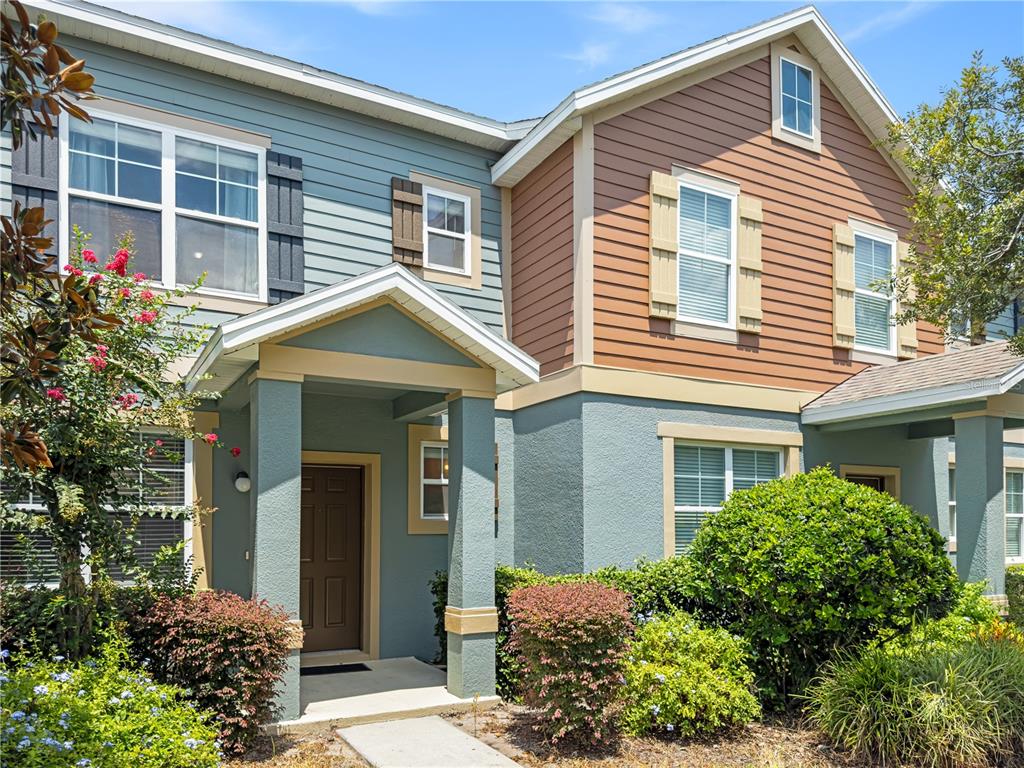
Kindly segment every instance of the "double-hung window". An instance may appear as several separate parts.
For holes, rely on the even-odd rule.
[[[956,530],[957,520],[956,483],[956,471],[954,467],[949,467],[948,472],[948,520],[949,532],[948,541],[950,545],[955,545],[956,541],[957,529]]]
[[[679,208],[678,296],[678,316],[679,320],[732,328],[734,315],[736,268],[735,219],[736,197],[685,183],[680,185]]]
[[[782,56],[779,61],[781,77],[781,111],[783,128],[809,137],[813,135],[813,71]]]
[[[65,260],[71,246],[71,228],[76,225],[93,236],[90,245],[101,257],[112,251],[125,231],[133,232],[136,252],[131,269],[142,272],[166,288],[192,283],[205,274],[201,291],[265,299],[265,154],[262,148],[175,128],[96,112],[93,122],[65,121],[61,124],[66,146],[65,181],[61,192],[66,195],[68,219],[61,250]]]
[[[693,444],[676,441],[674,449],[675,547],[676,554],[681,553],[689,546],[705,517],[720,510],[725,500],[733,490],[751,488],[758,484],[778,478],[782,473],[782,455],[779,449],[737,447]]]
[[[424,227],[424,267],[468,276],[471,270],[470,213],[471,201],[469,197],[452,192],[424,187],[425,204]]]
[[[855,262],[855,346],[870,351],[892,353],[894,337],[892,324],[893,300],[888,284],[892,274],[895,245],[895,240],[888,241],[855,232],[854,258]]]
[[[421,518],[426,519],[448,519],[448,498],[449,464],[447,443],[425,442],[421,444],[421,480],[422,484],[421,497]]]
[[[1019,471],[1006,471],[1004,492],[1005,500],[1006,532],[1006,558],[1015,562],[1024,562],[1024,472]]]

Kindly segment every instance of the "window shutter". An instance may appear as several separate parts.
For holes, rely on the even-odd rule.
[[[422,266],[424,246],[423,239],[423,209],[424,201],[422,184],[400,177],[393,177],[391,181],[392,193],[392,226],[393,260],[408,266]]]
[[[918,342],[916,320],[911,320],[897,326],[897,354],[899,358],[915,358],[917,354]],[[896,243],[897,253],[897,268],[902,267],[909,254],[909,244],[901,240]],[[897,314],[901,312],[903,307],[898,305],[896,309]],[[913,299],[912,294],[909,298]]]
[[[836,222],[834,226],[833,291],[833,335],[835,347],[852,348],[854,344],[855,332],[855,307],[854,290],[855,286],[854,271],[855,264],[854,255],[854,235],[852,230],[847,224]]]
[[[762,270],[761,243],[763,220],[762,204],[760,200],[742,194],[738,200],[738,264],[737,327],[739,331],[749,333],[760,333],[762,320],[761,297]]]
[[[305,290],[304,274],[303,203],[303,181],[302,158],[271,151],[267,151],[267,219],[268,241],[267,255],[268,261],[268,302],[275,304],[303,294]]]
[[[650,316],[675,320],[677,312],[678,292],[677,258],[679,238],[679,183],[673,176],[655,171],[650,174]]]
[[[12,209],[14,202],[20,202],[23,208],[40,207],[44,208],[44,219],[52,220],[43,233],[52,239],[52,244],[45,254],[49,256],[57,256],[59,239],[58,226],[64,226],[59,215],[59,159],[58,116],[50,116],[54,126],[54,134],[51,138],[42,131],[38,131],[34,140],[25,134],[21,146],[11,154]]]

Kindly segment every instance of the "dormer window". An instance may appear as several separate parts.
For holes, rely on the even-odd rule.
[[[781,56],[780,65],[782,85],[781,90],[782,127],[809,137],[813,136],[813,73],[809,68],[801,66]]]
[[[820,72],[816,61],[804,53],[795,38],[771,43],[771,55],[772,137],[813,152],[821,152],[821,103]]]

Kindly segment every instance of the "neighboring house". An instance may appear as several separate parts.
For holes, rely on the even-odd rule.
[[[182,496],[217,509],[184,534],[205,585],[280,602],[304,627],[282,697],[286,718],[297,714],[299,650],[307,661],[436,654],[428,580],[436,570],[449,569],[448,681],[457,695],[494,692],[494,564],[532,564],[546,571],[576,571],[670,555],[685,548],[702,518],[718,509],[730,491],[827,462],[841,475],[889,492],[924,513],[947,538],[961,574],[1001,594],[1004,562],[1023,558],[1024,364],[999,343],[945,355],[941,330],[922,324],[891,325],[895,303],[877,288],[906,251],[906,173],[878,145],[896,114],[815,9],[801,9],[575,91],[543,119],[504,124],[90,4],[35,0],[98,79],[93,125],[61,120],[60,137],[5,154],[4,199],[44,200],[59,229],[58,255],[65,260],[72,223],[92,232],[100,252],[125,228],[136,232],[140,268],[170,287],[206,272],[198,319],[216,328],[188,375],[198,391],[215,394],[196,422],[244,451],[239,459],[200,443],[186,446]],[[251,477],[251,491],[235,490],[240,472]]]

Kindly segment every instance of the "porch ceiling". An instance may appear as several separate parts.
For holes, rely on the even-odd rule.
[[[1013,420],[1024,418],[1024,394],[1020,393],[1024,375],[1024,359],[1014,355],[1006,342],[995,342],[975,347],[893,364],[865,369],[822,395],[803,408],[802,423],[813,425],[826,425],[904,415],[903,421],[911,422],[934,417],[941,408],[953,411],[968,409],[972,406],[986,408]]]
[[[383,299],[398,305],[451,344],[494,370],[498,393],[539,380],[539,363],[429,286],[401,265],[392,264],[222,324],[213,334],[187,375],[189,389],[209,392],[224,391],[258,361],[260,344]]]

